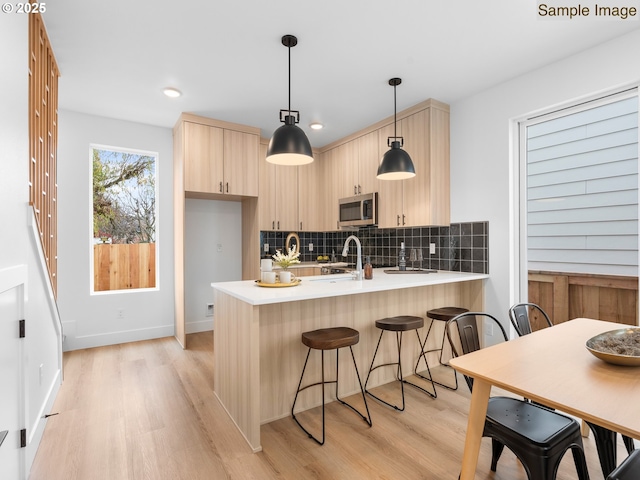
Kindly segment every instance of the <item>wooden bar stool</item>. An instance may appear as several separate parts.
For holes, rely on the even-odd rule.
[[[330,383],[336,383],[336,399],[341,403],[360,415],[365,422],[371,427],[372,423],[366,399],[365,392],[362,385],[352,347],[359,342],[359,331],[346,327],[335,327],[333,328],[326,328],[302,333],[302,343],[309,348],[291,411],[291,415],[301,429],[311,438],[321,445],[325,443],[325,384]],[[322,385],[322,441],[311,434],[300,422],[296,417],[294,411],[299,392],[317,385]],[[339,390],[338,386],[339,372],[339,349],[345,347],[349,347],[367,413],[366,417],[354,407],[341,399],[338,394]],[[321,351],[321,363],[322,378],[320,382],[313,383],[302,387],[302,382],[311,351],[312,349]],[[324,363],[324,350],[336,350],[336,375],[335,380],[325,380]]]
[[[411,382],[404,380],[402,372],[401,359],[402,333],[406,331],[415,330],[419,344],[422,348],[423,344],[417,331],[424,326],[424,318],[416,316],[396,316],[377,320],[375,324],[381,331],[377,345],[365,383],[365,392],[377,400],[399,411],[403,411],[405,408],[404,383],[409,384],[421,390],[434,398],[438,398],[432,380],[423,376],[420,377],[432,382],[433,393]],[[381,367],[397,365],[396,379],[400,382],[402,397],[402,406],[401,408],[382,399],[367,390],[368,381],[373,370]],[[398,354],[397,362],[381,364],[374,367],[375,360],[384,331],[396,332],[396,338]],[[429,370],[428,364],[426,369]]]
[[[442,357],[446,336],[446,331],[443,331],[443,334],[440,348],[424,350],[434,323],[436,321],[441,321],[445,323],[456,316],[469,311],[468,309],[459,307],[440,307],[442,308],[431,309],[426,312],[427,316],[431,320],[424,344],[421,344],[422,348],[422,352],[418,358],[415,368],[416,375],[451,390],[457,390],[458,386],[458,381],[456,372],[453,369],[455,386],[448,385],[435,381],[430,378],[425,377],[417,371],[421,358],[428,367],[426,354],[439,351],[439,364],[451,368],[447,363],[442,363]],[[428,369],[429,376],[431,377],[431,373]]]

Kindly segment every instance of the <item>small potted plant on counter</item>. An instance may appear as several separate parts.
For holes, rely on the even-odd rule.
[[[276,265],[280,266],[283,272],[287,272],[288,269],[291,265],[300,263],[299,257],[300,253],[295,251],[295,246],[289,247],[288,254],[282,254],[282,251],[277,251],[272,257]],[[291,283],[291,275],[283,275],[289,278],[289,281],[284,283]],[[283,276],[279,275],[281,283],[283,279]]]

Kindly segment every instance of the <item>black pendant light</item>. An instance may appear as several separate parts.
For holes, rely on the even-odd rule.
[[[289,56],[289,108],[286,110],[280,110],[280,121],[285,124],[281,126],[274,132],[268,146],[266,160],[271,163],[291,166],[307,164],[313,162],[312,150],[308,139],[303,130],[296,125],[300,119],[299,111],[291,111],[291,48],[297,45],[297,38],[292,35],[284,35],[282,38],[282,44],[288,48]]]
[[[391,147],[382,157],[377,173],[377,178],[383,180],[399,180],[411,178],[416,175],[414,165],[408,153],[402,149],[403,143],[403,137],[397,137],[396,98],[396,86],[402,83],[400,78],[393,78],[389,80],[389,85],[394,86],[394,137],[388,137],[388,146]]]

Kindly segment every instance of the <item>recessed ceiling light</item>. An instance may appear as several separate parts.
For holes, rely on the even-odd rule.
[[[323,124],[322,124],[318,122],[314,122],[309,125],[310,127],[311,128],[315,130],[319,130],[323,128]]]
[[[163,89],[163,93],[167,96],[172,98],[176,98],[181,96],[183,94],[177,89],[172,87],[168,87]]]

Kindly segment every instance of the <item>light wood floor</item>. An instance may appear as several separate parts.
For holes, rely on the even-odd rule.
[[[253,454],[213,395],[213,345],[211,332],[189,335],[189,350],[183,351],[174,339],[170,338],[69,352],[64,355],[64,381],[52,411],[60,414],[49,419],[31,471],[30,480],[59,480],[298,479],[457,479],[460,467],[469,401],[466,385],[455,392],[439,388],[436,401],[410,386],[406,388],[407,409],[401,414],[370,399],[373,429],[348,409],[332,402],[327,409],[327,442],[322,448],[306,437],[290,417],[262,426],[263,452]],[[489,470],[490,440],[484,438],[477,479],[526,480],[526,475],[513,454],[505,449],[495,474]],[[591,479],[602,479],[593,440],[590,436],[585,443]],[[569,453],[561,464],[558,480],[576,479],[572,457]],[[375,389],[381,395],[396,394],[396,384]],[[626,456],[620,441],[618,459]],[[348,401],[360,402],[356,395]],[[445,375],[451,372],[441,367]]]

